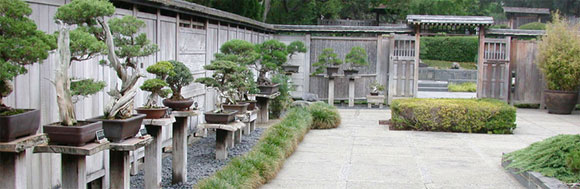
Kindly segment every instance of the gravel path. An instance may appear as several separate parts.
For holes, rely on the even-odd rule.
[[[242,155],[251,150],[253,146],[257,143],[265,129],[263,128],[258,128],[249,136],[244,136],[241,144],[237,144],[234,148],[228,150],[228,159],[224,160],[215,160],[215,134],[211,133],[208,133],[208,137],[201,139],[195,143],[190,145],[188,149],[188,182],[172,185],[171,182],[172,157],[170,155],[162,160],[162,184],[163,188],[174,188],[178,189],[185,188],[190,189],[199,181],[213,174],[224,166],[234,157]],[[131,188],[144,188],[144,173],[142,169],[137,175],[131,177]]]

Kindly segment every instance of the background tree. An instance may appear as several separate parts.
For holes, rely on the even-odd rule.
[[[264,8],[262,4],[262,0],[241,0],[243,1],[237,0],[187,0],[187,1],[218,9],[236,14],[256,20],[262,20]]]
[[[24,1],[18,0],[0,0],[0,113],[4,114],[4,112],[8,111],[12,112],[10,107],[8,107],[3,103],[3,99],[12,93],[13,89],[12,82],[16,76],[27,73],[26,65],[32,64],[36,62],[40,62],[48,57],[48,51],[52,50],[56,48],[56,41],[53,36],[47,34],[37,29],[36,24],[29,17],[32,11]]]

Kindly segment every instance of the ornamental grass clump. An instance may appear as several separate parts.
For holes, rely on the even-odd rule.
[[[512,162],[505,168],[516,168],[520,169],[520,172],[531,171],[538,172],[545,176],[554,177],[566,183],[575,183],[580,182],[580,135],[558,135],[533,144],[523,149],[513,152],[504,155],[504,160]]]
[[[313,129],[327,129],[336,128],[340,125],[341,121],[341,118],[336,107],[327,104],[323,102],[318,102],[309,106],[308,109],[312,115],[313,119],[313,123],[311,127]]]

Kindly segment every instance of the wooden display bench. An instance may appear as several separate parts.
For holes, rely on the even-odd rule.
[[[62,169],[61,174],[62,184],[62,188],[71,188],[82,189],[87,188],[86,161],[86,157],[90,156],[102,151],[109,149],[110,145],[108,141],[105,140],[100,143],[93,142],[82,146],[47,145],[47,144],[36,146],[34,149],[34,153],[58,153],[62,154],[61,159],[61,163]]]
[[[189,111],[172,111],[171,116],[175,117],[175,122],[173,123],[172,134],[172,158],[173,156],[172,165],[172,183],[174,184],[187,181],[187,148],[188,128],[189,118],[195,116],[199,115],[198,111],[191,110]]]
[[[28,187],[26,183],[28,175],[26,165],[26,149],[32,148],[38,145],[43,145],[47,144],[48,140],[46,134],[42,133],[20,138],[9,142],[0,143],[0,182],[2,185],[1,187],[18,189],[22,188],[23,189]]]
[[[239,140],[241,143],[241,134],[236,136],[235,135],[236,132],[242,129],[247,125],[240,121],[236,121],[228,124],[217,124],[205,123],[200,126],[207,129],[216,129],[216,159],[220,160],[227,159],[228,155],[227,150],[235,145],[235,141]]]
[[[149,134],[144,136],[131,138],[118,143],[110,143],[110,168],[111,188],[130,188],[130,156],[129,152],[134,151],[151,143],[153,139]]]
[[[152,119],[144,119],[143,122],[148,133],[153,139],[149,145],[145,146],[145,188],[150,189],[157,188],[161,188],[162,170],[162,147],[163,127],[170,127],[176,120],[172,115],[170,118]]]
[[[256,109],[247,111],[246,114],[236,116],[240,121],[246,124],[246,125],[242,130],[243,135],[250,135],[255,129],[255,124],[258,117],[259,112],[259,108],[256,107]]]
[[[279,96],[280,94],[280,92],[276,92],[276,93],[270,95],[258,94],[255,95],[257,101],[257,105],[259,110],[258,116],[257,117],[258,123],[265,123],[269,121],[269,110],[270,100],[275,98]]]
[[[367,102],[368,108],[372,108],[372,104],[374,103],[374,104],[379,106],[379,108],[383,108],[383,105],[385,100],[385,96],[383,95],[371,96],[373,95],[367,95]]]

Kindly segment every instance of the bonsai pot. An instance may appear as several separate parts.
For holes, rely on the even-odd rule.
[[[255,110],[257,101],[253,100],[249,101],[243,101],[240,103],[248,103],[247,111],[248,110]]]
[[[575,107],[576,103],[578,99],[578,92],[576,91],[563,91],[549,90],[545,90],[544,93],[545,99],[545,103],[549,113],[560,114],[571,114]]]
[[[329,77],[336,74],[337,72],[338,74],[339,67],[337,66],[329,66],[325,69],[327,69],[327,73]]]
[[[378,96],[379,94],[379,92],[370,92],[370,95],[373,96]]]
[[[105,137],[109,139],[109,141],[116,142],[121,142],[128,138],[134,137],[139,131],[143,120],[146,116],[145,114],[134,114],[131,118],[123,119],[107,119],[103,117],[97,117],[89,119],[89,121],[103,121],[103,130],[104,128]]]
[[[44,133],[48,134],[49,142],[52,144],[56,144],[76,146],[81,146],[91,142],[96,139],[96,132],[103,129],[103,125],[101,121],[80,121],[74,126],[62,126],[60,122],[54,123],[47,125],[43,126]]]
[[[232,122],[235,120],[235,116],[237,112],[238,111],[224,111],[220,113],[215,113],[211,111],[210,112],[206,112],[204,113],[205,119],[207,123],[223,124],[227,124]]]
[[[246,103],[240,102],[236,104],[223,104],[222,107],[225,111],[237,111],[237,114],[245,114],[247,111],[249,104],[250,103]]]
[[[288,73],[298,73],[299,71],[299,66],[297,65],[282,65],[284,71]]]
[[[41,117],[40,110],[27,109],[26,112],[14,115],[4,116],[0,116],[0,142],[8,142],[20,137],[27,136],[31,135],[36,133],[40,125],[40,119]]]
[[[158,119],[163,117],[166,115],[168,108],[169,107],[153,108],[140,107],[135,110],[140,114],[144,114],[146,115],[145,119]]]
[[[165,99],[162,101],[165,106],[171,108],[172,110],[179,111],[184,111],[188,109],[193,105],[194,101],[193,99],[177,100],[167,99]]]
[[[260,94],[270,95],[275,93],[279,91],[278,90],[279,84],[276,84],[272,85],[259,85],[258,87],[260,90]]]
[[[356,74],[360,71],[353,69],[345,69],[347,70],[342,70],[344,71],[344,75],[347,76],[351,76]]]

